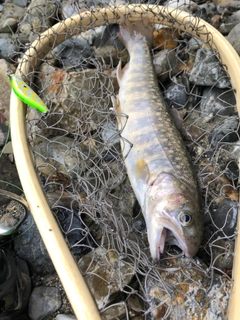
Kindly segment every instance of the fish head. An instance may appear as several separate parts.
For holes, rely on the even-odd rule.
[[[160,260],[160,254],[164,252],[164,248],[166,243],[174,244],[181,248],[187,257],[193,257],[197,252],[201,243],[203,230],[203,226],[200,202],[199,196],[197,188],[193,188],[192,184],[190,186],[185,182],[175,177],[171,174],[166,173],[162,173],[150,184],[146,193],[143,211],[146,223],[151,255],[154,260]]]

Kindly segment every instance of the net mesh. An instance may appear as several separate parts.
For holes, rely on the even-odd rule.
[[[41,97],[50,110],[45,115],[29,108],[27,115],[28,138],[34,155],[36,168],[50,205],[69,246],[89,286],[104,319],[225,319],[232,282],[231,277],[238,203],[239,124],[234,93],[228,76],[212,41],[213,35],[205,28],[199,28],[195,20],[181,24],[166,10],[163,24],[155,24],[153,53],[153,61],[160,88],[185,142],[199,181],[202,197],[204,228],[204,238],[197,256],[192,259],[183,257],[181,250],[174,246],[167,246],[158,264],[151,260],[145,221],[129,181],[121,152],[120,142],[131,147],[131,143],[121,133],[127,120],[127,115],[122,115],[121,128],[117,127],[115,111],[110,98],[117,95],[119,89],[116,77],[116,68],[120,59],[125,64],[128,60],[128,53],[118,37],[118,25],[103,19],[102,26],[96,27],[93,16],[108,3],[95,1],[70,1],[59,6],[53,1],[44,1],[29,8],[16,33],[18,44],[17,56],[21,57],[31,41],[39,38],[40,33],[59,21],[74,14],[90,10],[88,30],[77,27],[72,38],[67,34],[63,42],[51,50],[46,57],[36,54],[41,66],[25,75],[31,86]],[[194,4],[173,2],[169,5],[179,5],[179,9],[187,10]],[[192,10],[195,16],[202,16],[196,5]],[[199,40],[193,36],[204,35],[205,41]],[[126,11],[125,19],[131,19],[131,14]]]

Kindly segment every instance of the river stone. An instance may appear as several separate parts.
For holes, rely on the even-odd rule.
[[[90,45],[89,44],[88,39],[80,35],[71,38],[65,41],[58,46],[56,48],[58,64],[64,69],[70,68],[71,67],[76,71],[81,71],[81,70],[89,68],[93,66],[92,61],[94,57],[93,55],[93,51]]]
[[[223,270],[231,270],[233,269],[234,251],[235,244],[235,240],[223,239],[219,238],[212,243],[211,244],[212,255],[213,267],[216,268]]]
[[[201,112],[201,116],[206,118],[207,116],[208,120],[210,120],[217,115],[222,116],[232,116],[236,111],[236,101],[235,96],[233,91],[231,90],[222,89],[214,87],[208,87],[203,90],[203,92],[202,97],[200,105]]]
[[[6,3],[4,6],[1,17],[0,18],[0,33],[10,33],[12,36],[12,33],[16,30],[18,22],[23,15],[25,10],[25,9],[13,3]]]
[[[24,42],[33,42],[37,38],[39,34],[50,28],[55,22],[56,13],[58,8],[58,3],[55,1],[36,0],[32,0],[29,5],[27,11],[19,25],[18,31],[19,39]]]
[[[229,143],[235,142],[240,139],[239,138],[239,119],[237,115],[235,115],[225,118],[216,125],[210,132],[208,137],[211,148],[215,148],[218,143],[225,142],[231,142]]]
[[[62,304],[61,295],[59,289],[55,287],[38,287],[33,290],[33,291],[30,297],[29,304],[29,315],[32,320],[41,320],[50,315],[56,311],[60,308]]]
[[[11,63],[13,62],[15,53],[13,53],[18,51],[18,49],[13,41],[13,37],[11,34],[7,33],[2,33],[0,39],[0,59],[4,59],[9,62]]]
[[[21,236],[14,238],[14,249],[18,256],[23,259],[27,262],[31,271],[40,275],[44,276],[52,273],[56,271],[49,256],[45,246],[31,214],[29,214],[25,221],[17,228]]]
[[[81,258],[78,262],[79,267],[97,304],[98,308],[101,309],[111,302],[113,298],[112,295],[118,293],[120,294],[123,288],[128,285],[132,278],[134,274],[134,268],[122,260],[117,254],[114,250],[107,250],[103,247],[99,247]]]
[[[229,298],[231,290],[231,280],[226,276],[213,275],[213,284],[211,290],[208,292],[211,281],[210,276],[207,275],[207,266],[199,260],[182,257],[180,258],[172,258],[162,261],[159,271],[161,277],[161,281],[157,281],[154,273],[150,272],[147,276],[144,283],[147,289],[147,296],[149,303],[151,315],[150,319],[155,320],[167,317],[168,320],[183,319],[204,319],[208,320],[213,319],[223,319],[226,317]]]
[[[192,70],[191,69],[189,80],[195,84],[206,86],[211,86],[215,85],[219,88],[225,88],[231,86],[229,78],[223,68],[220,64],[216,57],[212,52],[213,51],[203,48],[202,48],[197,51],[195,61]]]
[[[159,80],[163,83],[164,83],[177,74],[180,70],[180,59],[177,58],[176,51],[172,50],[165,49],[160,51],[153,56],[153,63],[156,74]]]
[[[58,314],[56,317],[56,320],[77,320],[75,316],[71,315]]]
[[[226,37],[230,44],[231,44],[238,54],[239,56],[240,54],[240,39],[239,35],[240,31],[240,23],[238,23],[229,33],[227,37]]]
[[[48,127],[47,134],[53,136],[59,133],[58,128],[62,131],[74,133],[82,136],[87,132],[102,128],[103,123],[106,121],[109,110],[112,106],[111,95],[118,92],[118,86],[116,78],[111,72],[101,72],[95,69],[89,69],[78,72],[67,72],[57,68],[52,67],[47,64],[41,65],[40,75],[37,81],[37,87],[44,90],[39,94],[51,111],[45,118],[43,123],[38,123],[38,129]],[[36,113],[32,107],[27,117],[29,120],[36,119]],[[31,131],[37,130],[36,128],[32,128]],[[53,130],[48,128],[54,126]]]
[[[60,136],[52,139],[45,139],[39,142],[34,146],[35,158],[35,163],[39,170],[39,171],[48,176],[53,172],[58,171],[74,177],[81,174],[92,166],[92,160],[94,157],[96,151],[94,149],[90,144],[84,143],[79,143],[75,141],[71,137]]]
[[[236,201],[231,200],[228,198],[223,198],[223,199],[219,197],[217,200],[217,204],[214,205],[214,210],[212,210],[212,214],[211,214],[215,227],[218,231],[217,234],[220,236],[227,237],[225,236],[230,237],[234,236],[236,230],[238,213],[239,207],[239,203]]]

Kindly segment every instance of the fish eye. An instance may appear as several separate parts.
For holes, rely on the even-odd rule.
[[[192,215],[187,211],[184,211],[180,212],[178,219],[182,226],[189,226],[192,222]]]

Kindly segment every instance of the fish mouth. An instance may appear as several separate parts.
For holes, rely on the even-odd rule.
[[[182,235],[177,228],[174,224],[169,225],[169,221],[166,222],[167,226],[167,227],[163,225],[159,225],[159,223],[153,223],[153,227],[152,228],[148,228],[148,237],[150,248],[151,255],[153,259],[159,261],[160,259],[160,254],[164,254],[165,244],[167,243],[176,245],[181,249],[182,249],[186,257],[191,257],[195,254],[190,253],[189,249],[186,244]]]

